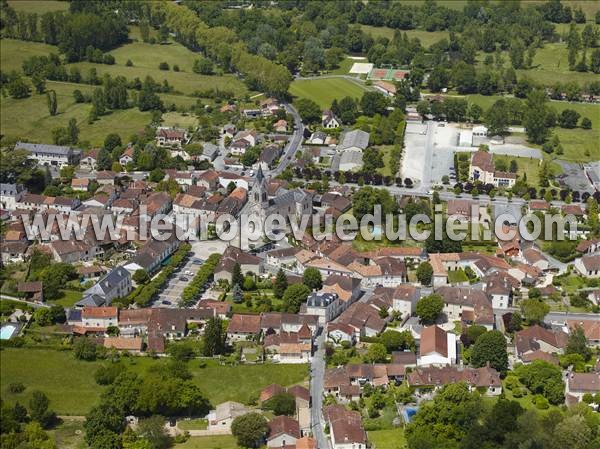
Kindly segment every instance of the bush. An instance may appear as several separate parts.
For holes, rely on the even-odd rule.
[[[173,71],[177,72],[181,71],[180,70],[179,66],[175,64],[173,67]]]
[[[159,69],[161,70],[168,71],[169,69],[169,64],[166,62],[161,62],[159,65]]]
[[[540,395],[536,395],[533,399],[533,401],[535,404],[537,409],[542,410],[548,409],[549,408],[549,404],[548,400],[544,397]]]
[[[128,67],[132,67],[133,65],[133,61],[132,63],[131,59],[129,59],[127,60],[125,65]]]
[[[19,382],[13,382],[15,383],[10,383],[8,387],[8,391],[13,394],[16,394],[21,393],[25,390],[25,386],[23,383]]]
[[[512,394],[514,398],[519,398],[523,397],[524,393],[522,389],[518,387],[517,387],[512,390]]]

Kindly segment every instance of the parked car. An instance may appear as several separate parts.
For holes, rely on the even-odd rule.
[[[180,276],[179,279],[181,281],[189,281],[189,279],[188,278],[184,276]]]

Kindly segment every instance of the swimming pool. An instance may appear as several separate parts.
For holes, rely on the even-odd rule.
[[[405,423],[409,423],[417,412],[418,411],[418,407],[405,407],[402,412],[403,420],[404,418]]]
[[[7,340],[11,338],[17,329],[18,328],[14,325],[10,324],[6,324],[0,328],[0,339],[3,340]]]

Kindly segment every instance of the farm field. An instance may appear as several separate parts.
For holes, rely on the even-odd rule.
[[[60,415],[81,415],[86,413],[98,399],[104,388],[96,384],[93,375],[97,368],[102,365],[102,361],[88,362],[76,360],[71,351],[64,351],[8,348],[0,352],[0,383],[3,399],[9,401],[17,400],[26,404],[33,390],[40,390],[47,394],[51,402],[51,407]],[[307,367],[303,365],[270,364],[260,365],[221,366],[210,360],[205,368],[200,368],[198,360],[188,362],[195,382],[206,395],[213,405],[229,400],[246,402],[268,384],[277,383],[288,386],[303,381],[307,375]],[[151,366],[164,362],[145,357],[133,357],[124,361],[135,372],[143,372]],[[12,394],[7,392],[7,386],[14,382],[22,382],[27,388],[22,394]]]
[[[416,30],[398,30],[402,33],[406,33],[409,39],[418,38],[424,47],[428,47],[444,38],[449,39],[449,31],[436,31],[430,32],[422,30]],[[387,27],[375,27],[367,25],[361,25],[361,29],[365,32],[371,34],[373,38],[384,37],[391,40],[394,35],[395,29]]]
[[[323,79],[299,80],[293,81],[290,87],[290,92],[296,99],[303,98],[307,98],[313,100],[323,109],[329,108],[334,99],[340,100],[342,97],[348,96],[360,99],[366,90],[366,88],[356,82],[350,81],[343,78],[321,78]]]

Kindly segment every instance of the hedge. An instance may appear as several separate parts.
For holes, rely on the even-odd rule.
[[[217,253],[210,255],[188,286],[183,290],[181,299],[179,305],[182,307],[193,305],[197,298],[201,289],[212,276],[216,267],[220,261],[221,255]]]
[[[143,307],[148,306],[159,291],[168,281],[169,278],[173,273],[183,262],[191,249],[191,245],[187,243],[183,243],[173,254],[168,265],[154,278],[148,283],[137,287],[124,301],[127,305],[135,302],[138,306]]]

